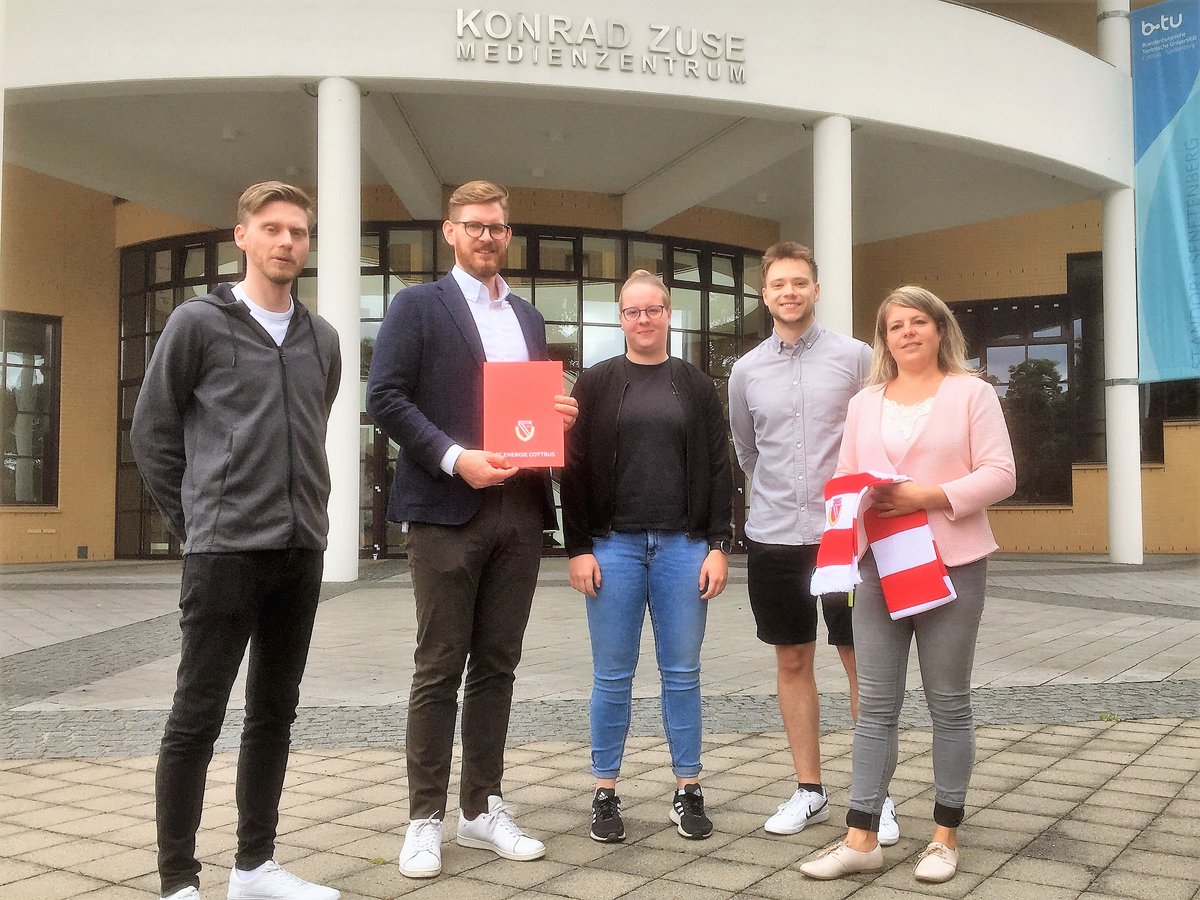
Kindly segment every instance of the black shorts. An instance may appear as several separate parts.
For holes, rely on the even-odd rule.
[[[747,583],[750,602],[757,626],[757,635],[763,642],[774,645],[789,645],[810,643],[816,641],[817,625],[816,599],[810,592],[810,580],[816,564],[817,545],[784,545],[760,543],[747,538]],[[852,616],[846,593],[836,593],[822,596],[822,611],[828,631],[828,643],[837,646],[853,646]]]

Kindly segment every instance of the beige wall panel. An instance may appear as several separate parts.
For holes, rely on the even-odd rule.
[[[1106,553],[1108,549],[1107,530],[1107,475],[1105,467],[1089,465],[1073,467],[1073,506],[998,507],[988,512],[994,533],[1002,551],[1025,553],[1054,552]],[[1142,466],[1144,547],[1147,553],[1200,553],[1200,506],[1195,501],[1200,493],[1200,422],[1167,422],[1164,427],[1164,464]]]
[[[665,221],[652,229],[650,233],[733,245],[763,251],[772,244],[779,240],[779,225],[778,221],[707,207],[695,206]]]
[[[1067,288],[1067,254],[1101,250],[1100,204],[1097,200],[992,221],[856,246],[854,260],[855,336],[870,339],[875,313],[884,295],[899,285],[913,283],[922,285],[949,302],[1065,293]]]
[[[362,221],[411,221],[411,214],[389,185],[365,185],[362,189]],[[317,208],[319,225],[320,202],[318,197]]]
[[[0,562],[35,562],[75,559],[77,546],[86,545],[90,559],[109,559],[113,557],[117,395],[118,309],[116,294],[118,271],[114,214],[111,197],[10,165],[4,166],[3,261],[0,271],[0,299],[5,309],[62,317],[59,506],[53,509],[0,508]]]
[[[206,233],[212,230],[211,226],[134,202],[126,201],[115,205],[115,246],[122,247],[157,239],[200,232]],[[232,224],[235,206],[236,197],[230,203],[230,220]]]

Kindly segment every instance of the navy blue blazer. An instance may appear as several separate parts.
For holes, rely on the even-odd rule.
[[[447,475],[439,466],[447,450],[456,443],[468,449],[482,449],[482,373],[485,354],[474,319],[458,283],[448,274],[436,283],[417,285],[401,290],[390,303],[374,347],[367,387],[366,410],[373,422],[400,447],[389,503],[388,519],[395,522],[420,522],[447,525],[463,525],[480,509],[483,489],[474,489],[459,477]],[[511,294],[508,298],[522,328],[531,361],[549,358],[543,317],[528,301]],[[549,531],[557,527],[548,469],[545,475],[544,526]]]

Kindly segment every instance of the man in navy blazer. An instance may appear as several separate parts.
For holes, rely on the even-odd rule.
[[[399,858],[400,871],[411,878],[433,877],[441,872],[442,822],[446,809],[459,685],[466,671],[461,728],[463,748],[457,842],[518,861],[544,856],[545,845],[520,831],[501,795],[501,780],[514,678],[540,564],[543,531],[557,528],[548,469],[522,470],[482,447],[482,363],[548,359],[543,317],[530,303],[510,293],[500,273],[512,235],[507,220],[507,190],[488,182],[473,180],[452,193],[442,236],[454,248],[455,266],[440,282],[403,289],[390,303],[376,342],[368,381],[367,410],[374,422],[400,447],[389,505],[388,520],[406,523],[418,628],[406,732],[410,822]],[[574,399],[558,396],[555,404],[568,428],[578,412]]]

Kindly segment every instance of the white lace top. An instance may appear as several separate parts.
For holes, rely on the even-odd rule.
[[[921,430],[936,399],[932,396],[914,405],[904,405],[884,396],[881,434],[887,455],[894,465],[898,463]]]

